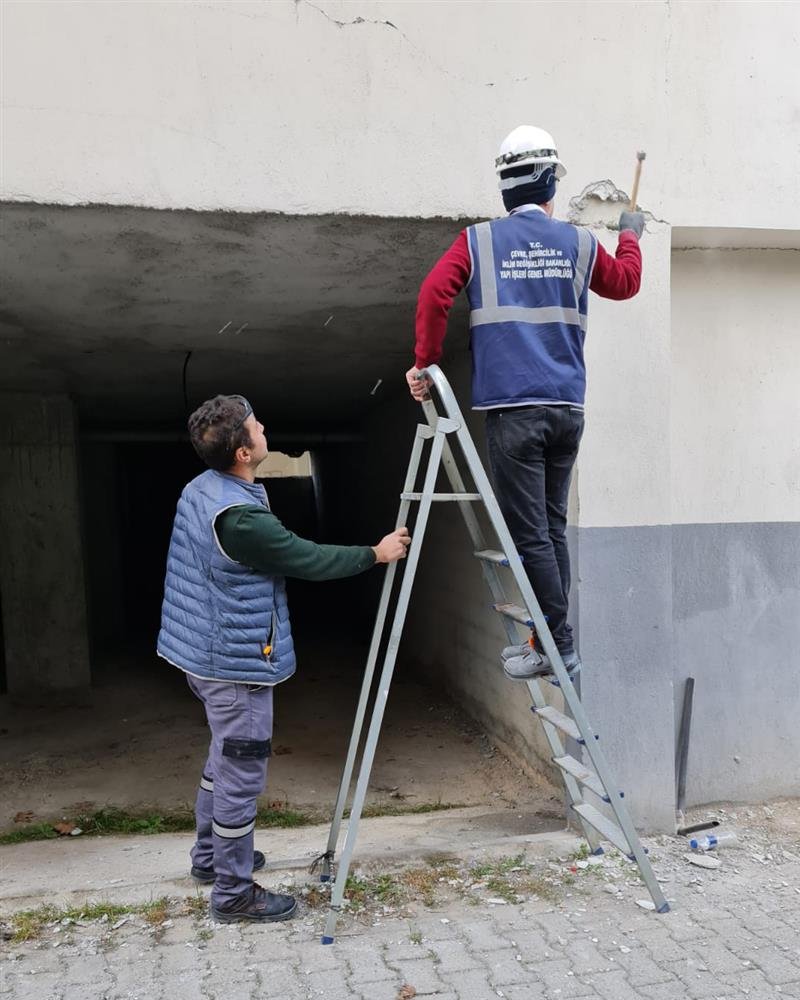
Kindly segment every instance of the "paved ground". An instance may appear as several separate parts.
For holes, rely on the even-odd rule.
[[[663,917],[636,905],[647,894],[628,864],[610,854],[598,865],[564,857],[505,857],[494,852],[448,862],[428,857],[427,864],[438,873],[427,907],[420,899],[392,899],[385,907],[373,898],[362,912],[343,917],[336,943],[328,948],[318,944],[325,909],[309,907],[307,895],[298,920],[270,927],[212,925],[203,914],[176,916],[155,928],[136,916],[124,923],[77,921],[46,927],[39,938],[20,945],[7,941],[0,996],[29,1000],[196,1000],[313,1000],[409,1000],[414,996],[451,1000],[569,1000],[670,1000],[748,997],[753,1000],[800,995],[800,802],[722,813],[725,829],[738,829],[741,845],[718,852],[718,869],[697,868],[688,861],[685,843],[669,837],[649,840],[655,868],[674,909]],[[402,879],[404,869],[382,866],[363,876]]]

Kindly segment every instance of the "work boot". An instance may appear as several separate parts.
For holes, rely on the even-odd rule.
[[[528,645],[527,650],[523,655],[518,655],[504,660],[503,665],[504,672],[509,679],[516,680],[527,680],[544,675],[550,671],[550,665],[548,660]]]
[[[562,660],[567,670],[570,681],[574,684],[581,672],[582,663],[577,653],[573,651],[572,653],[562,654]],[[560,687],[560,683],[551,670],[549,679],[552,686]]]
[[[197,881],[204,883],[214,883],[216,876],[213,866],[205,867],[192,866],[191,871],[191,876]],[[258,871],[264,868],[266,863],[265,855],[261,852],[256,850],[253,857],[253,872]]]
[[[526,680],[547,675],[553,673],[549,659],[546,655],[538,653],[531,649],[525,655],[509,659],[504,662],[504,672],[509,679],[516,680]],[[575,650],[562,654],[562,660],[571,679],[575,677],[580,670],[581,662]]]
[[[254,882],[251,887],[231,902],[220,907],[210,904],[210,918],[216,922],[227,923],[243,921],[266,922],[277,922],[289,919],[294,915],[297,905],[295,898],[289,895],[272,893]]]
[[[532,648],[529,641],[527,641],[521,644],[505,646],[501,652],[501,659],[504,662],[510,659],[526,655]]]

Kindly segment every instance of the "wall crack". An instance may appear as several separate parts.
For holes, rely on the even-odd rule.
[[[360,16],[348,21],[342,21],[335,18],[329,14],[322,8],[313,3],[309,0],[305,0],[306,4],[321,14],[332,23],[340,28],[357,25],[366,24],[371,24],[387,26],[401,33],[399,28],[392,22],[388,20],[384,20],[368,19]]]

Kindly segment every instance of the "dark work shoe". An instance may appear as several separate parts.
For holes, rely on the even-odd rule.
[[[214,868],[210,867],[205,868],[196,866],[192,866],[191,871],[191,876],[197,881],[204,883],[214,883],[216,875]],[[258,871],[264,868],[266,863],[265,856],[261,851],[254,851],[253,866],[253,871]]]
[[[297,906],[295,898],[289,895],[273,893],[254,883],[249,889],[231,902],[221,907],[217,907],[212,903],[210,907],[210,918],[216,922],[227,923],[243,921],[266,922],[276,922],[290,919],[295,913]]]

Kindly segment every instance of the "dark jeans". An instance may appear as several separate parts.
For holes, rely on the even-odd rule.
[[[541,406],[488,411],[486,425],[489,454],[496,496],[558,649],[563,655],[574,650],[572,630],[567,621],[570,567],[566,536],[567,508],[570,479],[584,427],[583,411],[574,406]]]

